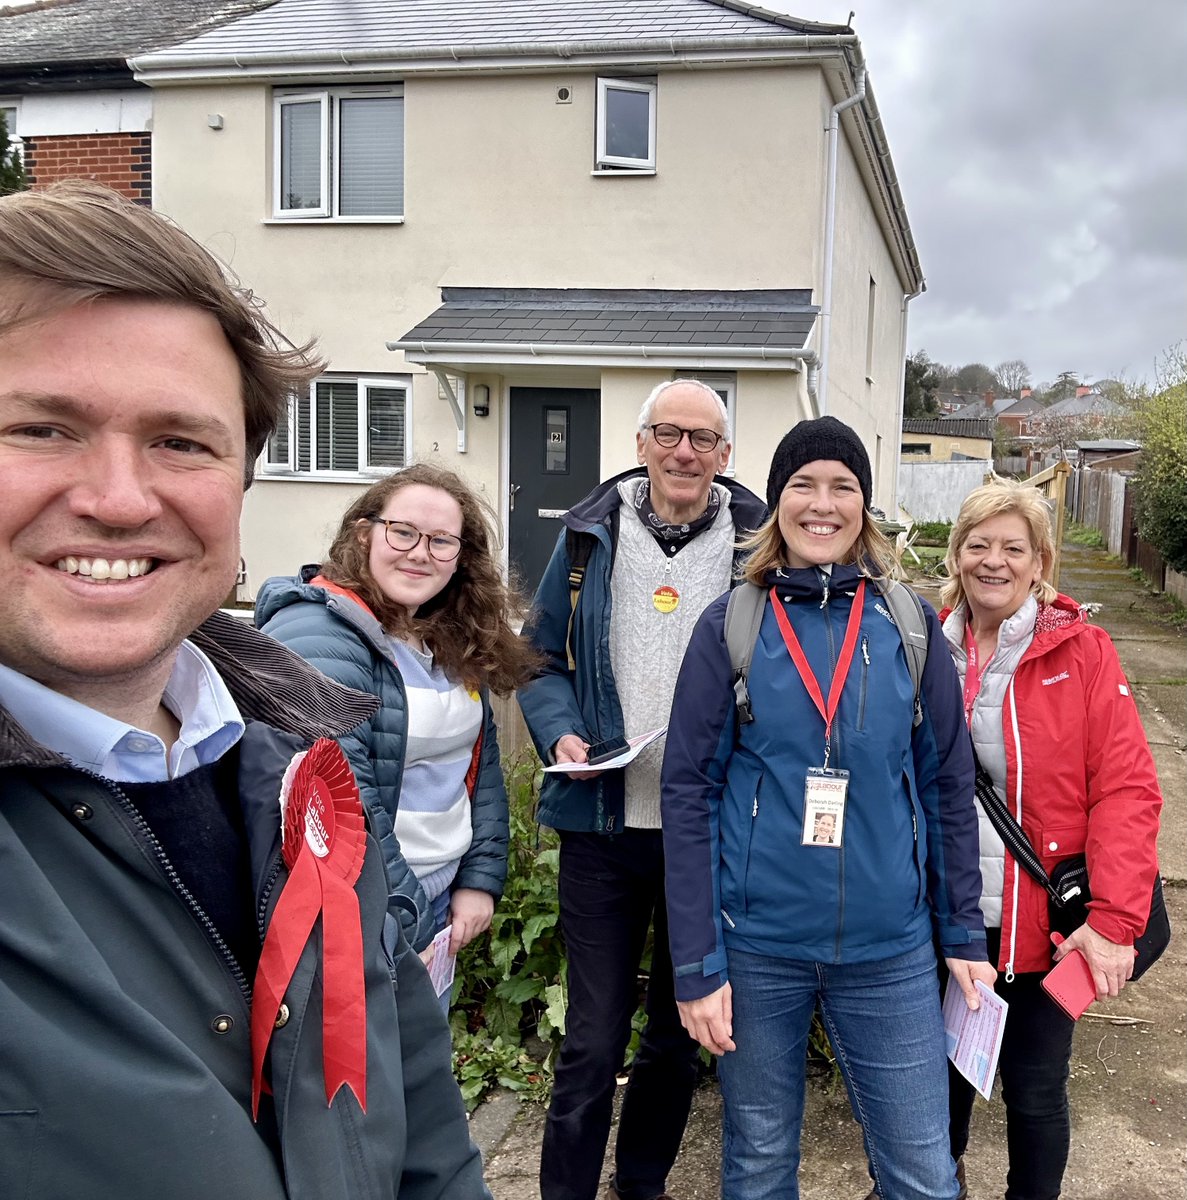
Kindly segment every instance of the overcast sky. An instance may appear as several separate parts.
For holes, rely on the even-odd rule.
[[[927,281],[927,292],[910,306],[909,351],[924,349],[935,360],[954,365],[1022,358],[1038,383],[1069,369],[1088,381],[1108,377],[1151,378],[1160,352],[1187,336],[1187,3],[1176,0],[846,0],[758,0],[765,6],[808,19],[844,23],[852,8]]]

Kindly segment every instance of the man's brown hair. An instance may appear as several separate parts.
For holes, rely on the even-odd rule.
[[[289,396],[306,387],[323,367],[313,342],[293,345],[264,315],[262,303],[207,250],[164,215],[129,201],[105,186],[77,179],[0,198],[0,337],[23,324],[47,318],[74,305],[107,298],[141,299],[190,306],[211,314],[218,322],[240,366],[246,437],[245,488],[251,484],[255,461],[278,424],[286,419]]]

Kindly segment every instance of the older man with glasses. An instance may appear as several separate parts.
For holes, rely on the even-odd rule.
[[[585,764],[593,746],[642,734],[666,722],[684,650],[701,611],[733,582],[737,538],[761,524],[766,512],[761,500],[741,485],[720,477],[731,453],[727,411],[718,394],[701,381],[680,379],[657,385],[640,409],[636,439],[639,468],[609,479],[571,509],[540,586],[525,634],[547,659],[543,675],[518,693],[525,720],[544,762]],[[613,1097],[638,999],[638,970],[650,927],[655,933],[645,1006],[647,1018],[622,1105],[612,1178],[604,1194],[607,1200],[658,1200],[680,1147],[697,1075],[697,1046],[679,1025],[667,939],[659,782],[663,743],[655,743],[624,768],[546,775],[538,812],[539,821],[560,831],[560,918],[568,956],[568,1011],[543,1144],[540,1176],[541,1200],[594,1200],[609,1134]]]

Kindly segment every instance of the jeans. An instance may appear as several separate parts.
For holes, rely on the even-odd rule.
[[[738,1049],[721,1057],[718,1067],[724,1104],[722,1200],[798,1200],[798,1173],[805,1094],[806,1045],[814,1010],[818,1005],[859,1123],[878,1194],[886,1200],[954,1200],[958,1191],[947,1135],[948,1099],[945,1044],[931,943],[908,953],[878,962],[833,964],[768,957],[730,950],[727,956],[733,1003],[733,1038]]]
[[[1010,1005],[999,1058],[1002,1100],[1006,1110],[1008,1161],[1006,1200],[1055,1200],[1059,1197],[1070,1146],[1070,1121],[1067,1087],[1075,1024],[1040,986],[1043,973],[1020,973],[1010,983],[1000,973],[994,989]],[[967,1145],[975,1091],[954,1069],[950,1074],[951,1149],[954,1156],[962,1155]],[[1000,928],[986,929],[990,961],[997,963],[1001,939]]]
[[[649,927],[654,919],[654,947],[645,1003],[647,1020],[623,1100],[615,1154],[615,1186],[622,1200],[652,1200],[664,1192],[665,1180],[679,1150],[698,1073],[698,1047],[682,1028],[676,1009],[666,921],[661,831],[629,829],[618,835],[562,832],[559,878],[560,915],[568,962],[568,1004],[565,1035],[559,1054],[541,1153],[540,1186],[542,1200],[594,1200],[609,1134],[617,1073],[621,1070],[638,1000],[638,970]]]

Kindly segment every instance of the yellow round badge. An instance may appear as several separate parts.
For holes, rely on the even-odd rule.
[[[660,613],[669,613],[676,609],[679,602],[679,594],[676,589],[667,584],[656,589],[653,595],[653,605]]]

